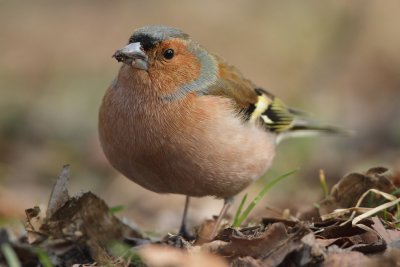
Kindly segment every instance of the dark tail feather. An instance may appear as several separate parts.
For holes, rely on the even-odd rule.
[[[337,126],[331,125],[320,125],[315,123],[312,123],[308,124],[296,124],[291,127],[287,130],[286,131],[279,134],[277,140],[278,143],[283,140],[287,138],[312,136],[322,134],[331,134],[345,136],[349,137],[354,136],[354,133],[350,131]]]
[[[354,134],[353,133],[340,127],[331,125],[295,125],[288,130],[290,131],[314,131],[322,133],[331,134],[350,135]]]

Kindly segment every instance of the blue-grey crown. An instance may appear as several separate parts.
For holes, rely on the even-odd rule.
[[[147,50],[155,46],[158,42],[169,39],[174,38],[188,39],[189,35],[185,33],[178,29],[171,27],[163,25],[151,25],[149,26],[145,26],[136,30],[129,40],[129,43],[140,42],[143,48]]]

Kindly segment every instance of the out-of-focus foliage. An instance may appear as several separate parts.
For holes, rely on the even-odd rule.
[[[400,169],[400,21],[398,1],[278,1],[206,1],[73,1],[69,2],[39,1],[1,1],[0,9],[0,217],[21,217],[24,208],[47,201],[50,186],[63,164],[70,163],[72,190],[92,190],[104,197],[110,205],[125,205],[124,213],[149,229],[155,226],[177,227],[180,210],[183,197],[159,196],[140,188],[114,172],[103,156],[97,137],[97,112],[103,94],[118,70],[118,64],[110,58],[114,51],[122,46],[135,28],[148,24],[166,24],[181,28],[213,52],[240,68],[245,75],[261,86],[275,93],[291,105],[309,111],[318,118],[354,130],[357,134],[355,138],[329,137],[285,141],[279,148],[275,164],[266,178],[294,169],[301,168],[297,178],[276,187],[269,197],[269,202],[284,207],[291,205],[298,199],[308,204],[319,198],[318,169],[324,169],[329,183],[350,171],[361,170],[374,165],[385,165],[395,171]],[[210,199],[195,200],[196,213],[189,215],[195,220],[209,216],[212,210],[217,211],[220,204]],[[257,184],[247,191],[258,192]]]

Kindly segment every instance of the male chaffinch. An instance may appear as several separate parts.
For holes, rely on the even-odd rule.
[[[182,233],[190,197],[213,196],[227,200],[237,194],[255,180],[264,174],[270,166],[275,154],[275,147],[280,137],[284,134],[301,130],[313,130],[329,132],[336,132],[335,128],[311,124],[303,118],[303,113],[286,107],[281,100],[263,89],[257,87],[236,69],[217,56],[210,53],[182,31],[168,26],[156,25],[139,28],[134,32],[126,46],[116,51],[113,56],[118,61],[123,63],[116,78],[106,92],[99,112],[99,131],[101,144],[105,154],[112,166],[134,182],[154,192],[182,194],[187,196],[181,228]],[[230,203],[226,201],[219,219],[221,219]]]

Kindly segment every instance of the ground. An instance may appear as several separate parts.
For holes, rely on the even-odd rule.
[[[124,265],[130,256],[137,266],[143,261],[149,266],[189,266],[198,262],[200,266],[223,266],[227,263],[238,266],[277,265],[279,261],[282,266],[317,264],[344,266],[347,261],[377,263],[394,266],[397,253],[397,218],[396,190],[392,190],[392,184],[376,177],[385,175],[397,188],[400,169],[400,73],[400,27],[399,4],[397,0],[377,1],[355,0],[309,1],[210,1],[68,1],[39,0],[35,1],[1,1],[0,6],[0,143],[0,229],[1,256],[17,254],[20,263],[36,266],[39,259],[45,267],[48,258],[55,265],[98,262],[99,266],[107,260]],[[244,75],[259,86],[270,90],[290,106],[307,111],[321,121],[341,126],[356,133],[353,138],[332,137],[286,140],[278,146],[276,159],[267,174],[237,196],[216,240],[199,242],[200,238],[213,222],[212,215],[218,213],[222,202],[211,197],[192,199],[188,225],[197,242],[182,239],[168,233],[176,234],[180,221],[184,196],[158,194],[145,190],[113,170],[101,151],[97,130],[98,109],[107,86],[112,82],[120,66],[110,55],[125,44],[134,29],[148,24],[163,24],[177,27],[188,33],[211,52],[217,54],[241,70]],[[249,195],[244,209],[265,184],[281,174],[296,169],[300,170],[274,186],[258,203],[240,227],[230,227],[243,197]],[[71,177],[67,194],[53,193],[51,205],[46,204],[59,169],[65,163],[71,163]],[[366,172],[373,166],[386,166],[392,174],[371,175]],[[143,243],[167,244],[186,249],[168,250],[171,246],[137,248]],[[357,202],[369,188],[377,188],[365,197],[366,201],[356,208]],[[230,250],[240,245],[246,244],[245,256]],[[359,207],[379,207],[385,210],[372,214]],[[106,245],[112,238],[117,240],[113,250]],[[325,186],[320,186],[319,177],[327,176]],[[266,250],[257,250],[256,244],[275,253],[266,255]],[[259,254],[248,254],[252,244]],[[336,208],[354,208],[331,214]],[[272,250],[277,243],[282,244],[281,250]],[[356,212],[351,222],[346,222],[351,216],[351,211]],[[81,194],[88,190],[94,194]]]
[[[70,198],[67,187],[70,176],[69,166],[64,166],[53,188],[46,210],[36,206],[26,210],[26,232],[10,237],[10,230],[6,227],[0,230],[0,241],[1,247],[0,264],[13,267],[20,266],[119,266],[179,267],[212,266],[218,267],[231,266],[247,266],[251,267],[266,266],[374,266],[400,266],[400,256],[399,199],[396,184],[400,177],[387,174],[387,169],[380,167],[371,168],[364,173],[352,173],[344,177],[334,186],[326,197],[306,212],[294,216],[284,210],[277,216],[260,218],[235,227],[228,221],[224,221],[216,236],[211,237],[210,233],[217,220],[205,220],[195,229],[191,229],[193,236],[187,237],[171,234],[164,236],[156,236],[146,233],[115,216],[116,209],[109,208],[104,201],[91,192],[85,192]],[[324,178],[321,172],[321,181],[324,185]]]

